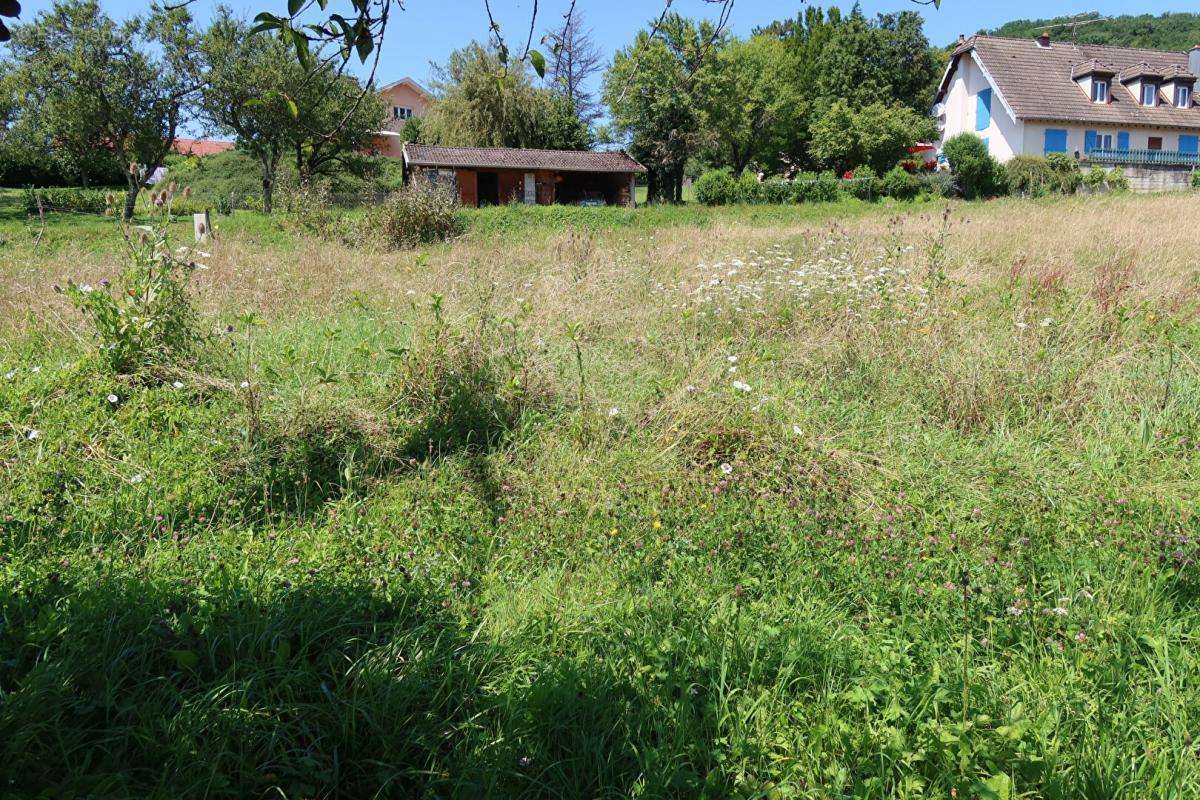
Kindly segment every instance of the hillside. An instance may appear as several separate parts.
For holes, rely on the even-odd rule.
[[[1200,13],[1165,13],[1160,15],[1124,15],[1101,21],[1091,22],[1078,28],[1076,40],[1084,43],[1171,50],[1185,50],[1200,42]],[[998,28],[979,31],[988,35],[1016,37],[1034,37],[1047,27],[1068,21],[1070,17],[1057,17],[1051,19],[1029,20],[1014,20]],[[1071,38],[1070,28],[1052,29],[1053,36],[1061,38]]]

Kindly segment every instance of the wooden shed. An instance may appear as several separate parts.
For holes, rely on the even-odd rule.
[[[520,202],[527,204],[601,204],[634,207],[634,176],[647,170],[623,151],[606,152],[543,150],[539,149],[451,147],[406,143],[403,148],[405,179],[421,171],[436,181],[452,182],[457,189],[463,206],[475,207]]]

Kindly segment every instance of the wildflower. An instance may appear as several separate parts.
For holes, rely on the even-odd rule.
[[[608,416],[611,418],[615,418],[621,414],[621,409],[617,407],[613,407],[608,410]]]
[[[247,389],[250,385],[248,381],[243,380],[240,384],[240,388]]]
[[[107,397],[107,401],[111,404],[116,405],[119,401],[119,397],[115,394],[110,393]]]
[[[84,295],[90,293],[95,289],[89,284],[80,284],[79,289]]]
[[[1058,616],[1065,616],[1069,613],[1067,609],[1061,606],[1056,606],[1055,608],[1045,610],[1047,614],[1052,614]]]
[[[743,392],[749,392],[753,389],[749,384],[739,380],[732,381],[732,387],[736,390]]]
[[[1053,319],[1048,317],[1042,319],[1039,323],[1040,327],[1044,328],[1048,327],[1053,324]]]
[[[1077,643],[1082,643],[1086,642],[1088,638],[1086,633],[1081,630],[1075,634],[1074,639]]]
[[[144,475],[140,473],[133,475],[130,479],[130,483],[134,484],[138,484],[144,481]]]
[[[31,373],[35,374],[40,373],[41,369],[41,367],[39,366],[35,366],[30,369]]]
[[[16,374],[16,370],[11,370],[4,375],[7,380],[12,380]]]
[[[728,475],[732,474],[733,470],[733,466],[727,462],[720,465],[720,469],[723,474]]]
[[[177,390],[183,388],[184,384],[180,381],[177,380],[172,383],[172,387]]]
[[[738,360],[738,356],[734,355],[727,356],[727,361],[731,364],[736,364]]]
[[[792,425],[792,431],[794,435],[801,435],[802,433],[800,426],[796,425]]]
[[[1023,609],[1018,606],[1015,605],[1008,607],[1007,612],[1010,616],[1017,617],[1023,615]]]
[[[41,435],[40,431],[36,429],[31,429],[26,432],[26,439],[31,441],[39,439]]]

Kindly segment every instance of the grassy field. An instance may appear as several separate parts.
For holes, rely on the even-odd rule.
[[[472,216],[459,242],[384,255],[303,237],[250,212],[224,218],[190,285],[199,342],[184,355],[129,376],[114,374],[91,329],[54,285],[118,279],[122,239],[111,220],[56,216],[43,228],[0,206],[0,795],[19,797],[1090,798],[1191,798],[1200,793],[1200,323],[1200,244],[1196,195],[910,205],[719,209],[491,209]]]

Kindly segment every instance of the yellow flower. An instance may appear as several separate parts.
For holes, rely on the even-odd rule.
[[[662,527],[662,523],[659,519],[655,519],[653,522],[653,528],[655,529],[659,529]]]

